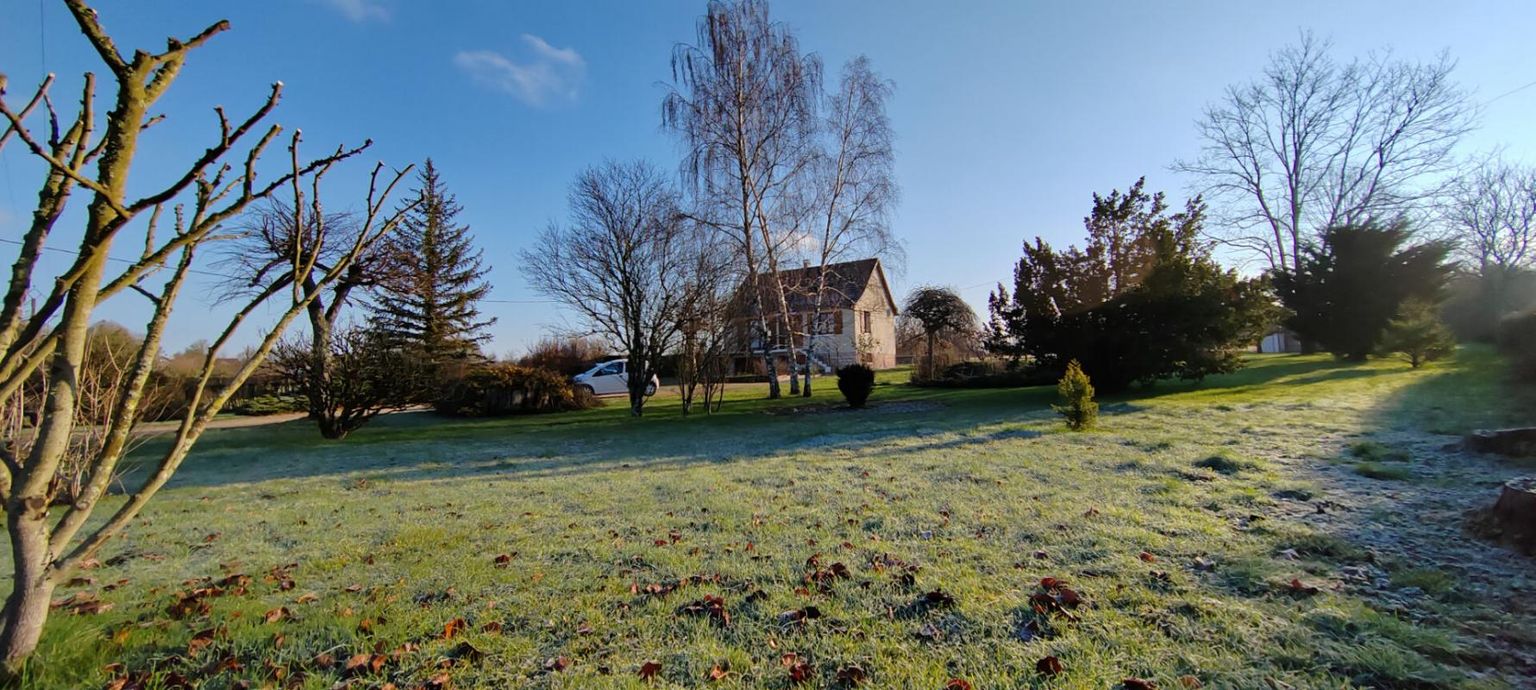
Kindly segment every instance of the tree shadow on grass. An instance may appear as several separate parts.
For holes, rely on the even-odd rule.
[[[578,473],[623,467],[640,468],[737,461],[750,457],[851,448],[910,437],[945,434],[1045,409],[1045,397],[1033,390],[985,391],[963,396],[939,396],[893,387],[891,402],[931,401],[886,412],[876,408],[835,414],[811,411],[801,414],[774,413],[772,408],[750,405],[715,416],[660,415],[635,420],[617,409],[487,420],[444,419],[425,412],[383,416],[344,442],[321,441],[308,420],[297,420],[259,427],[215,430],[207,433],[169,484],[173,487],[215,486],[364,473],[404,480],[489,473],[541,476]],[[154,439],[135,458],[145,462],[165,447],[165,439]],[[123,482],[132,487],[138,478],[132,472]],[[783,402],[805,407],[804,400]]]
[[[902,453],[980,445],[1021,435],[1018,429],[977,430],[999,424],[1040,424],[1054,418],[1049,405],[1057,400],[1054,387],[966,390],[879,385],[872,409],[826,414],[827,409],[843,404],[834,393],[806,399],[731,401],[722,414],[681,416],[672,400],[637,420],[619,406],[577,412],[492,419],[446,419],[427,412],[384,415],[343,442],[321,441],[308,419],[255,427],[212,430],[205,435],[170,483],[170,487],[223,486],[275,480],[332,477],[361,474],[407,480],[489,474],[533,476],[567,475],[614,469],[643,469],[744,461],[756,457],[862,448],[877,443]],[[1310,377],[1304,383],[1353,374],[1348,366],[1320,357],[1260,357],[1248,369],[1198,382],[1176,382],[1104,398],[1104,415],[1131,414],[1143,408],[1131,401],[1202,391],[1240,391],[1291,378]],[[167,443],[164,439],[152,439],[135,458],[147,461]],[[136,486],[135,471],[123,483]]]
[[[1357,428],[1331,439],[1341,462],[1312,459],[1292,463],[1292,475],[1327,488],[1311,504],[1278,503],[1284,521],[1320,532],[1319,542],[1349,545],[1313,559],[1327,563],[1329,573],[1365,572],[1365,582],[1353,582],[1345,591],[1379,609],[1400,610],[1413,619],[1442,616],[1446,606],[1455,609],[1454,628],[1468,632],[1464,666],[1482,672],[1492,668],[1536,668],[1536,611],[1523,603],[1536,594],[1536,587],[1516,584],[1536,566],[1536,559],[1470,535],[1463,528],[1468,513],[1492,504],[1500,484],[1513,476],[1531,473],[1532,461],[1471,453],[1460,449],[1455,438],[1477,428],[1536,424],[1536,387],[1511,382],[1504,362],[1487,348],[1462,347],[1455,358],[1414,372],[1405,365],[1378,361],[1357,375],[1338,371],[1327,380],[1344,380],[1378,372],[1386,385],[1364,391],[1382,397],[1369,401]],[[1361,619],[1357,636],[1391,639],[1391,628],[1375,629],[1370,620]],[[1366,453],[1351,450],[1356,447],[1384,449],[1379,462],[1364,462]],[[1427,590],[1423,582],[1448,584]],[[1381,678],[1385,686],[1401,679]]]

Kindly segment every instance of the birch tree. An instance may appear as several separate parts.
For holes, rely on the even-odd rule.
[[[804,229],[818,269],[805,287],[812,307],[810,323],[806,325],[803,396],[812,396],[811,372],[815,355],[816,337],[821,333],[820,316],[831,285],[842,284],[829,274],[829,265],[860,255],[898,254],[902,248],[890,231],[889,214],[898,194],[894,176],[894,136],[884,108],[894,86],[874,72],[865,56],[859,56],[845,65],[837,91],[824,95],[825,115],[821,127],[822,149],[813,169],[814,211]]]
[[[691,182],[696,219],[723,233],[741,254],[747,289],[747,315],[759,337],[772,399],[781,396],[770,340],[770,317],[779,319],[782,332],[790,332],[787,295],[779,277],[784,242],[798,213],[799,187],[814,161],[816,128],[815,101],[820,86],[821,64],[815,56],[802,54],[796,37],[786,26],[771,19],[764,0],[712,1],[699,23],[696,43],[677,45],[672,57],[673,84],[662,105],[662,124],[676,134],[685,149],[683,171]],[[797,356],[792,336],[788,344],[791,364]]]
[[[1476,113],[1466,93],[1452,79],[1455,63],[1445,53],[1428,63],[1398,59],[1386,53],[1340,63],[1330,55],[1332,44],[1305,32],[1298,43],[1274,53],[1260,78],[1227,88],[1220,101],[1208,107],[1196,125],[1203,144],[1198,158],[1174,163],[1173,170],[1188,174],[1213,209],[1212,238],[1234,249],[1261,258],[1272,270],[1291,271],[1306,246],[1319,240],[1324,229],[1378,218],[1391,219],[1415,210],[1438,192],[1441,175],[1451,167],[1454,146],[1472,126]]]
[[[50,385],[31,433],[7,437],[0,446],[0,493],[11,550],[12,587],[0,616],[0,669],[14,680],[35,648],[47,617],[52,592],[127,527],[176,470],[221,407],[258,368],[288,325],[303,313],[321,289],[335,282],[368,245],[369,233],[360,234],[311,285],[271,283],[241,303],[210,345],[190,392],[190,406],[165,449],[148,462],[143,479],[109,516],[91,519],[128,448],[149,380],[157,362],[167,323],[198,252],[220,236],[215,232],[253,202],[317,181],[337,163],[363,151],[367,144],[301,163],[299,132],[288,135],[288,170],[259,182],[257,164],[283,128],[263,123],[277,105],[283,86],[277,82],[251,115],[234,121],[217,106],[213,142],[180,173],[139,198],[128,193],[128,180],[143,132],[163,119],[151,112],[173,83],[191,53],[230,27],[222,20],[187,38],[168,38],[164,51],[137,50],[125,56],[84,0],[63,1],[109,78],[111,109],[99,118],[96,74],[85,73],[76,114],[62,117],[53,104],[51,75],[15,108],[0,76],[0,114],[5,121],[0,148],[17,142],[44,166],[35,211],[24,233],[0,310],[0,400],[9,400],[28,379],[46,367]],[[76,430],[81,367],[87,352],[90,324],[105,301],[132,293],[150,301],[142,338],[116,388],[109,428],[84,459],[83,481],[73,501],[54,513],[52,491]],[[40,258],[59,219],[76,192],[88,198],[74,258],[58,275],[46,275]],[[267,314],[266,304],[276,303],[276,317],[243,364],[220,389],[209,384],[222,351],[255,313]],[[108,266],[114,252],[132,257],[124,266]]]

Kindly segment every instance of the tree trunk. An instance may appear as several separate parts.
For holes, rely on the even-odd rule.
[[[23,665],[37,646],[49,610],[54,584],[48,573],[48,536],[44,527],[46,522],[46,500],[38,496],[13,501],[8,511],[7,521],[12,540],[13,576],[13,590],[7,599],[2,613],[3,625],[0,629],[0,653],[3,664],[0,668],[0,678],[10,683],[17,679]]]
[[[817,325],[816,315],[818,310],[813,309],[812,315],[805,346],[803,350],[805,358],[804,379],[802,389],[802,397],[812,397],[812,388],[811,384],[815,338]]]
[[[926,361],[926,370],[924,377],[930,379],[936,378],[934,375],[934,351],[935,347],[936,333],[932,332],[927,334]]]
[[[1527,549],[1536,548],[1536,476],[1512,479],[1503,485],[1500,496],[1492,509],[1492,516],[1509,540]]]
[[[641,417],[643,414],[643,408],[645,401],[644,388],[637,390],[633,384],[629,388],[629,395],[630,413],[632,417]]]
[[[1464,446],[1469,450],[1482,453],[1493,453],[1513,457],[1536,456],[1536,427],[1484,430],[1478,430],[1464,437]]]

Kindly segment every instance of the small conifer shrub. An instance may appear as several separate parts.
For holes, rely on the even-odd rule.
[[[1074,359],[1069,364],[1057,387],[1062,404],[1053,406],[1054,410],[1064,417],[1068,428],[1074,431],[1082,431],[1095,427],[1098,415],[1098,405],[1094,398],[1094,388],[1088,376],[1082,369],[1078,361]]]

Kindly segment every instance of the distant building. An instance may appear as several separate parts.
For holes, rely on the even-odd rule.
[[[1301,340],[1290,329],[1276,328],[1261,339],[1258,349],[1258,353],[1299,353],[1303,351]]]
[[[736,333],[732,355],[733,372],[739,374],[763,374],[764,334],[768,351],[775,359],[776,371],[781,374],[789,373],[789,351],[791,342],[797,352],[797,366],[806,365],[804,349],[808,335],[815,329],[815,342],[810,364],[816,371],[827,373],[857,361],[877,369],[896,367],[895,318],[899,312],[880,261],[871,258],[828,265],[818,307],[817,289],[822,283],[822,267],[808,266],[779,272],[778,276],[785,289],[789,312],[789,333],[785,329],[771,275],[760,276],[758,288],[770,332],[762,334],[755,319],[741,317]]]

